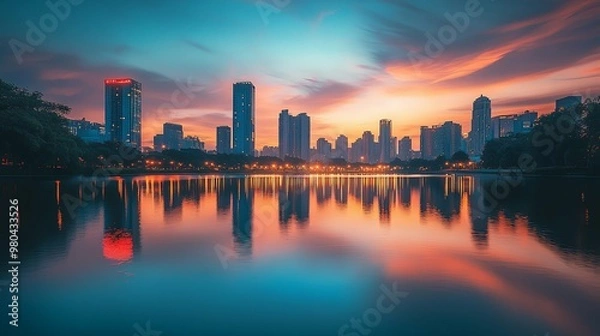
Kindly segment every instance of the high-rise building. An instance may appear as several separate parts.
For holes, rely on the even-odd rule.
[[[491,120],[491,99],[482,95],[474,101],[472,113],[471,142],[471,155],[476,156],[480,156],[483,152],[486,142],[492,139]]]
[[[336,158],[340,158],[348,161],[349,158],[348,153],[348,139],[345,135],[341,135],[336,139],[335,146],[335,156]]]
[[[255,155],[255,101],[256,87],[250,82],[238,82],[233,85],[233,153],[251,156]]]
[[[279,116],[279,154],[280,158],[293,157],[302,159],[306,161],[310,160],[310,145],[311,131],[310,118],[306,113],[302,113],[296,116],[289,114],[289,110],[283,109]]]
[[[398,138],[396,137],[392,137],[391,139],[390,152],[390,156],[391,160],[393,160],[397,158],[398,154]]]
[[[376,149],[373,132],[369,131],[364,131],[362,137],[362,149],[361,162],[370,163],[372,164],[378,162],[378,157],[376,151]]]
[[[420,146],[422,158],[428,160],[433,160],[440,156],[444,156],[449,159],[455,153],[461,150],[462,142],[462,126],[447,120],[444,124],[430,127],[425,126],[421,127],[421,146]]]
[[[177,150],[181,149],[181,145],[183,138],[183,126],[179,124],[167,123],[163,123],[163,137],[165,145],[167,150]]]
[[[105,127],[107,140],[122,143],[134,147],[141,147],[142,143],[141,125],[142,115],[142,110],[141,83],[129,78],[124,78],[120,79],[105,79]]]
[[[392,121],[387,119],[381,119],[379,125],[379,160],[377,160],[381,163],[389,163],[391,160],[390,156],[392,151],[391,146],[392,133],[391,135],[392,127]]]
[[[584,97],[580,96],[567,96],[556,100],[556,106],[555,111],[559,111],[562,109],[568,109],[576,106],[582,103]]]
[[[365,163],[366,159],[363,155],[363,140],[364,139],[360,138],[353,142],[349,151],[349,162],[350,162],[357,163],[355,162]]]
[[[528,133],[533,129],[534,124],[538,117],[538,113],[534,111],[525,111],[523,114],[504,115],[493,117],[491,122],[492,136],[495,139],[515,134]]]
[[[153,141],[154,146],[154,150],[157,151],[162,152],[160,151],[166,150],[166,146],[164,136],[163,134],[158,134],[154,136]]]
[[[434,140],[433,136],[435,131],[434,129],[426,126],[422,126],[420,133],[420,146],[421,158],[426,160],[430,160],[435,158],[434,153]]]
[[[295,121],[296,137],[297,142],[300,155],[299,157],[304,160],[309,160],[310,156],[311,130],[311,121],[309,116],[305,113],[302,113],[297,116]]]
[[[399,150],[399,154],[398,156],[400,160],[405,161],[410,161],[412,158],[412,140],[410,137],[406,136],[400,140],[398,144]]]
[[[446,121],[445,123],[437,128],[434,135],[434,153],[435,157],[443,156],[449,159],[457,152],[461,150],[462,146],[462,127],[460,124],[454,123],[450,121]]]
[[[332,154],[332,146],[330,142],[327,139],[323,138],[319,138],[316,143],[317,154],[319,160],[326,160],[331,158]]]
[[[228,126],[219,126],[216,130],[216,150],[218,154],[231,154],[231,128]]]

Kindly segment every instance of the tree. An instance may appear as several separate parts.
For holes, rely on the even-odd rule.
[[[77,168],[80,164],[85,144],[79,139],[70,133],[66,127],[67,121],[65,117],[71,109],[67,106],[42,100],[43,96],[40,92],[31,92],[0,80],[0,127],[0,151],[2,156],[16,165],[23,166],[29,170],[40,168],[54,168],[58,167],[72,169]]]
[[[600,169],[600,97],[568,109],[562,109],[539,118],[530,134],[518,134],[489,141],[486,145],[482,156],[483,166],[489,168],[508,168],[518,166],[519,158],[526,153],[533,156],[537,167],[556,168],[564,167],[573,168],[587,168],[591,170]]]

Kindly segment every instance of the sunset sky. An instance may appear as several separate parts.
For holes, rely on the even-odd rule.
[[[131,77],[143,84],[143,141],[148,146],[164,122],[182,123],[186,134],[199,136],[213,150],[217,125],[231,125],[232,82],[251,80],[257,88],[257,150],[266,145],[277,145],[277,117],[282,108],[294,113],[307,112],[312,118],[312,146],[320,136],[334,141],[338,134],[346,134],[352,142],[366,129],[378,134],[378,119],[393,119],[393,136],[411,136],[417,149],[419,127],[451,120],[462,123],[464,133],[470,130],[471,103],[482,93],[492,99],[493,115],[521,112],[528,109],[546,113],[552,110],[555,98],[575,94],[588,97],[600,95],[600,0],[500,0],[482,0],[474,7],[480,15],[472,16],[460,31],[447,29],[448,17],[465,10],[474,0],[371,0],[292,0],[146,1],[88,0],[70,8],[70,13],[18,62],[11,47],[16,40],[27,44],[28,20],[39,28],[41,19],[52,13],[43,0],[20,2],[3,1],[0,5],[3,18],[0,22],[0,78],[26,88],[43,92],[46,98],[72,107],[71,117],[104,122],[104,78]],[[450,42],[432,57],[425,56],[429,34],[438,37],[439,32]],[[258,9],[268,10],[268,6],[286,5],[268,15]],[[190,100],[180,89],[191,85]],[[170,112],[159,109],[163,105],[171,106]],[[420,62],[410,55],[424,55]],[[172,96],[180,100],[173,105]]]

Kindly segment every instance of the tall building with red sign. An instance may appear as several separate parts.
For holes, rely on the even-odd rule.
[[[141,147],[142,143],[141,136],[142,103],[141,90],[141,83],[129,78],[119,78],[115,79],[105,79],[105,106],[106,138],[110,141],[118,142],[135,147]]]

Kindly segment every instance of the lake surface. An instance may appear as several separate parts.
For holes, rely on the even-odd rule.
[[[0,179],[7,220],[8,198],[20,199],[20,327],[1,335],[137,335],[142,336],[217,335],[600,335],[600,180],[535,178],[523,181],[495,204],[480,201],[496,179],[492,176],[191,176],[150,176],[106,179],[74,178],[58,181],[26,179]],[[7,326],[7,290],[1,291],[3,328]],[[0,235],[6,243],[7,231]],[[8,280],[5,270],[0,280]]]

